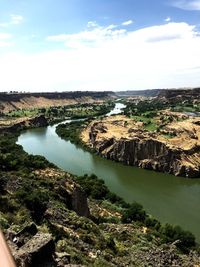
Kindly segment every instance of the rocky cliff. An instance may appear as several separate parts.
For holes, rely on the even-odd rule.
[[[198,121],[182,122],[169,126],[168,129],[180,135],[173,138],[166,139],[160,134],[142,130],[141,123],[137,123],[126,118],[117,116],[119,118],[107,118],[100,121],[92,122],[82,134],[82,140],[101,155],[109,159],[125,163],[125,164],[158,171],[170,173],[177,176],[194,177],[200,177],[200,146],[199,142],[200,128],[196,125]],[[177,124],[180,126],[176,128]]]
[[[4,131],[16,133],[16,131],[25,130],[23,129],[39,127],[44,127],[48,126],[48,122],[44,115],[40,115],[32,118],[26,118],[28,117],[23,118],[7,120],[0,120],[0,132],[6,132]]]

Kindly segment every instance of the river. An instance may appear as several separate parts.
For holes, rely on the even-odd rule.
[[[198,241],[200,241],[200,179],[188,179],[157,172],[145,170],[136,167],[124,166],[123,164],[104,159],[97,155],[87,152],[68,141],[63,140],[55,133],[56,125],[48,126],[49,127],[27,130],[22,132],[18,139],[17,143],[23,146],[24,150],[30,154],[41,155],[62,169],[76,175],[91,174],[93,173],[105,181],[105,183],[111,191],[122,197],[128,202],[136,201],[140,203],[144,206],[145,210],[164,223],[167,222],[175,225],[177,224],[194,233]],[[107,115],[117,114],[121,112],[122,104],[118,103],[113,111]]]

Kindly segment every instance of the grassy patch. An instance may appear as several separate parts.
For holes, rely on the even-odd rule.
[[[170,139],[174,137],[174,135],[167,133],[169,134],[162,134],[163,137],[167,139]]]
[[[156,131],[158,128],[158,126],[155,120],[156,119],[145,117],[147,116],[142,115],[140,116],[134,116],[130,117],[137,121],[139,122],[143,122],[144,124],[144,129],[150,131]]]

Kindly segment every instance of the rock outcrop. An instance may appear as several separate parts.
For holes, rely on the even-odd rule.
[[[86,144],[97,151],[102,156],[112,160],[121,162],[128,165],[134,166],[138,166],[142,168],[163,172],[171,173],[177,176],[182,176],[194,178],[195,177],[200,177],[200,151],[199,136],[200,132],[198,123],[192,122],[180,122],[179,128],[176,124],[171,124],[170,130],[182,135],[180,140],[176,137],[169,139],[165,139],[157,133],[149,132],[141,129],[138,123],[137,126],[130,128],[131,120],[127,121],[127,127],[122,123],[125,118],[123,117],[120,124],[119,119],[111,118],[93,122],[89,125],[82,136],[88,136],[88,138],[82,138]],[[177,143],[182,140],[181,144]]]
[[[56,195],[56,201],[61,202],[60,207],[54,202],[49,201],[48,204],[42,214],[54,234],[53,228],[56,231],[67,231],[68,225],[73,224],[69,234],[73,233],[73,229],[74,221],[72,224],[72,217],[78,224],[82,221],[89,220],[90,214],[87,197],[85,193],[80,186],[73,179],[71,175],[60,170],[51,168],[45,168],[47,169],[35,170],[33,176],[45,183],[45,180],[51,180],[54,189],[54,195]],[[12,228],[6,231],[6,239],[14,257],[17,267],[42,267],[46,266],[51,267],[68,266],[70,263],[70,255],[66,253],[55,253],[55,241],[52,236],[53,235],[48,233],[47,228],[43,233],[35,223],[31,222],[16,233]],[[6,176],[6,175],[0,178],[1,189],[0,189],[3,194],[8,194],[12,197],[15,193],[23,188],[24,182],[22,178],[14,175]]]
[[[61,198],[65,200],[64,201],[68,207],[69,209],[73,210],[80,216],[88,217],[91,215],[90,214],[87,201],[87,197],[79,185],[78,185],[72,180],[66,179],[62,179],[64,180],[59,181],[57,187],[58,185],[57,191]]]
[[[66,205],[69,209],[75,211],[79,216],[90,217],[90,212],[89,210],[87,197],[85,193],[82,189],[72,178],[70,174],[63,172],[62,171],[50,168],[48,168],[44,170],[38,170],[34,173],[40,177],[47,179],[51,179],[54,183],[54,188],[59,197]]]
[[[18,233],[8,230],[6,236],[7,242],[10,248],[16,263],[17,267],[22,267],[55,266],[53,257],[55,250],[55,245],[51,234],[39,232],[35,224],[31,222],[31,224],[26,226],[20,231]]]
[[[46,116],[41,115],[39,116],[25,120],[21,122],[15,124],[9,128],[10,131],[15,132],[18,130],[22,130],[28,127],[32,128],[37,127],[44,127],[48,126],[48,122],[46,118],[44,117]]]
[[[0,125],[0,133],[3,132],[9,132],[16,133],[16,131],[20,131],[29,128],[44,127],[48,126],[48,121],[44,115],[40,115],[32,118],[23,118],[12,120],[9,121],[4,124],[2,122]]]
[[[37,233],[34,237],[30,239],[27,243],[19,249],[16,256],[15,255],[16,262],[19,267],[21,266],[34,267],[39,266],[43,266],[47,265],[48,262],[49,266],[53,266],[52,261],[53,261],[52,256],[55,250],[55,246],[51,234]]]

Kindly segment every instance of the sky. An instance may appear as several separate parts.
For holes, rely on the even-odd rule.
[[[0,92],[7,91],[38,91],[111,90],[115,91],[124,90],[133,90],[161,88],[196,87],[200,86],[200,0],[72,0],[0,0]]]

